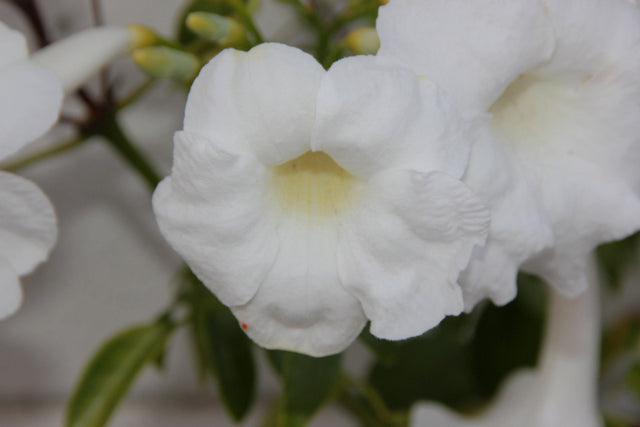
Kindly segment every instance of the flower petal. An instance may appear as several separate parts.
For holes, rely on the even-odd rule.
[[[541,275],[560,292],[567,296],[573,297],[584,291],[587,285],[584,275],[586,260],[589,252],[600,243],[620,239],[640,229],[640,198],[619,178],[599,169],[596,165],[571,155],[564,156],[558,155],[553,161],[549,161],[544,165],[536,162],[537,170],[533,171],[541,184],[544,205],[553,221],[553,228],[556,238],[556,245],[524,265],[525,269]]]
[[[31,60],[35,63],[55,72],[61,82],[65,93],[69,94],[82,85],[102,68],[132,47],[131,34],[126,28],[101,26],[85,30],[69,36],[33,53]]]
[[[536,371],[530,370],[520,370],[509,376],[500,390],[498,395],[490,408],[482,414],[472,417],[459,415],[440,404],[434,403],[418,403],[411,409],[411,427],[420,427],[435,426],[442,427],[496,427],[522,425],[526,416],[534,416],[534,413],[528,414],[529,407],[538,403],[536,400],[530,398],[536,387],[537,381]]]
[[[553,57],[536,72],[540,74],[573,78],[577,76],[587,78],[600,68],[609,66],[616,67],[616,63],[633,61],[638,67],[640,58],[637,47],[640,42],[640,29],[638,23],[640,19],[640,12],[637,7],[623,0],[543,0],[556,34],[556,47]]]
[[[59,80],[53,72],[33,66],[24,61],[18,64],[0,69],[0,159],[13,153],[28,143],[45,133],[56,121],[60,110],[63,96]]]
[[[359,302],[343,288],[338,277],[336,261],[337,229],[333,227],[311,227],[307,224],[286,220],[280,224],[279,235],[281,242],[280,251],[273,267],[253,299],[247,305],[231,308],[250,337],[260,345],[269,348],[291,350],[315,356],[324,356],[342,351],[356,338],[367,322]]]
[[[550,220],[541,204],[541,198],[522,171],[524,166],[507,154],[500,146],[488,126],[484,126],[478,134],[478,138],[473,147],[464,181],[491,209],[492,220],[489,237],[485,246],[476,250],[467,268],[460,278],[460,284],[463,288],[466,310],[471,310],[478,301],[488,297],[500,306],[512,300],[516,294],[516,280],[517,272],[521,264],[553,244],[554,238]]]
[[[292,159],[309,150],[311,134],[315,113],[315,104],[317,89],[324,71],[313,57],[296,48],[268,42],[245,52],[228,49],[219,54],[203,68],[191,89],[186,108],[184,130],[208,137],[216,137],[222,148],[232,153],[254,155],[266,165],[275,165]]]
[[[376,336],[387,339],[402,339],[421,334],[439,323],[445,315],[458,314],[463,308],[461,291],[456,282],[460,271],[466,267],[473,247],[484,242],[488,231],[489,213],[470,190],[458,180],[439,172],[424,174],[413,171],[386,171],[374,177],[370,196],[363,206],[362,214],[353,222],[343,227],[338,253],[338,263],[341,279],[345,287],[361,301],[367,317],[371,319],[371,332]]]
[[[637,166],[640,162],[640,124],[638,120],[640,113],[640,50],[636,49],[640,42],[640,9],[621,0],[607,1],[593,0],[577,1],[548,1],[549,9],[558,38],[557,50],[550,62],[535,71],[537,75],[563,85],[570,93],[563,98],[565,111],[560,124],[556,129],[551,146],[565,153],[574,153],[625,179],[640,194],[640,171]]]
[[[153,194],[153,207],[161,232],[173,247],[185,260],[196,274],[217,296],[226,305],[244,304],[251,299],[272,266],[278,251],[278,240],[275,225],[266,206],[265,185],[267,170],[252,156],[231,154],[219,148],[218,144],[201,136],[179,131],[175,136],[174,164],[171,176],[164,179]]]
[[[22,303],[23,295],[21,286],[17,274],[10,264],[1,258],[0,259],[0,320],[7,318],[16,312]]]
[[[23,275],[32,271],[37,265],[46,260],[56,240],[57,232],[55,213],[49,200],[35,184],[21,177],[0,171],[0,258],[9,264],[14,274]]]
[[[0,22],[0,70],[5,67],[27,58],[28,54],[27,43],[23,35],[19,32],[8,27],[4,23]]]
[[[394,0],[380,9],[377,27],[381,41],[381,46],[378,55],[396,60],[437,83],[454,97],[462,111],[483,112],[495,101],[509,84],[522,73],[549,58],[554,48],[553,29],[540,1],[529,1],[478,0],[470,2],[465,0]]]
[[[318,94],[317,118],[312,141],[312,149],[326,151],[337,163],[356,176],[368,177],[383,169],[397,167],[422,171],[439,170],[459,178],[464,172],[467,162],[471,139],[467,128],[471,125],[462,120],[447,96],[431,82],[421,79],[407,69],[386,65],[376,58],[360,56],[341,60],[334,64],[324,78]]]

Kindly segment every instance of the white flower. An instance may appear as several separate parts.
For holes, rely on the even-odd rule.
[[[515,276],[519,266],[541,275],[567,296],[575,296],[585,289],[584,268],[586,256],[595,245],[626,236],[640,228],[640,202],[638,198],[640,173],[640,10],[623,0],[481,0],[472,2],[461,0],[393,0],[379,12],[378,29],[381,40],[380,56],[399,62],[428,77],[449,92],[467,115],[486,118],[485,132],[473,149],[465,181],[492,208],[492,224],[487,246],[475,256],[461,281],[467,308],[487,295],[501,305],[515,295]]]
[[[205,66],[191,88],[185,114],[184,131],[176,133],[173,171],[155,190],[153,205],[162,233],[204,283],[231,309],[249,336],[262,346],[294,350],[318,356],[341,351],[355,338],[369,318],[373,335],[389,339],[399,339],[423,333],[447,315],[460,313],[463,297],[456,282],[459,273],[467,264],[472,247],[484,241],[489,214],[460,180],[467,162],[469,144],[463,123],[439,89],[406,70],[384,65],[371,56],[341,60],[327,72],[309,55],[295,48],[277,44],[263,44],[247,53],[226,49]]]
[[[42,51],[34,58],[28,58],[26,40],[19,32],[12,30],[0,21],[0,161],[46,132],[57,120],[63,97],[63,88],[69,91],[78,86],[117,54],[123,52],[129,46],[130,34],[124,29],[106,28],[90,30],[73,36]],[[53,207],[48,199],[36,185],[16,175],[0,171],[0,318],[4,318],[15,312],[21,304],[22,294],[19,277],[33,271],[37,265],[46,260],[56,240],[57,234],[56,218]]]
[[[574,427],[597,427],[602,425],[597,403],[597,382],[599,367],[598,359],[600,338],[598,284],[596,279],[598,275],[595,262],[591,261],[587,266],[586,276],[590,282],[586,293],[574,299],[568,299],[553,292],[545,340],[538,368],[518,371],[508,378],[491,406],[479,415],[472,417],[458,415],[436,403],[418,403],[412,408],[411,423],[412,427],[426,427],[430,426],[447,427],[547,427],[551,426]]]
[[[0,318],[6,317],[16,311],[22,300],[22,292],[18,277],[28,273],[45,260],[56,239],[57,231],[55,215],[50,202],[36,185],[18,176],[4,172],[0,172],[0,256]],[[53,72],[31,64],[27,58],[28,53],[25,38],[18,32],[10,29],[0,22],[0,159],[4,158],[47,131],[57,119],[63,95],[59,80]]]

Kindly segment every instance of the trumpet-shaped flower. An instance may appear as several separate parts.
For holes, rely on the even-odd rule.
[[[591,260],[587,265],[586,277],[589,282],[587,291],[573,300],[553,292],[545,340],[538,368],[519,371],[508,377],[493,404],[481,414],[474,416],[461,416],[436,403],[419,403],[412,408],[411,423],[413,427],[437,426],[442,427],[545,427],[552,426],[575,427],[597,427],[603,424],[597,408],[597,389],[599,342],[600,338],[598,284],[596,279],[598,274],[595,262]]]
[[[544,277],[566,296],[574,296],[585,289],[584,265],[587,254],[596,244],[624,237],[640,228],[640,202],[638,195],[640,178],[640,79],[640,9],[623,0],[484,0],[469,2],[462,0],[393,0],[381,9],[377,26],[381,41],[380,56],[403,64],[440,85],[453,96],[465,114],[486,120],[483,136],[474,147],[465,181],[492,209],[491,231],[485,249],[476,253],[461,281],[467,306],[488,295],[497,303],[505,303],[515,295],[515,276],[519,266]]]
[[[421,333],[438,323],[445,315],[459,313],[463,307],[457,276],[467,264],[473,247],[484,242],[488,226],[488,212],[461,180],[468,160],[470,124],[463,122],[443,93],[429,82],[404,69],[385,65],[373,57],[356,57],[339,61],[327,72],[311,56],[295,48],[277,44],[263,44],[247,52],[225,50],[205,66],[191,88],[186,107],[184,130],[175,135],[173,172],[158,186],[152,202],[161,231],[201,280],[230,307],[249,336],[264,347],[294,350],[318,356],[341,351],[356,337],[369,318],[373,335],[389,339],[401,339]]]
[[[19,32],[12,30],[0,21],[0,161],[47,131],[57,119],[63,96],[63,88],[70,90],[78,85],[128,46],[130,37],[125,29],[102,29],[85,32],[53,45],[35,59],[29,58],[25,39]],[[23,300],[19,277],[32,271],[37,265],[46,260],[57,236],[56,218],[53,207],[48,199],[36,185],[25,179],[5,172],[0,172],[0,259],[0,318],[5,318],[17,310]]]

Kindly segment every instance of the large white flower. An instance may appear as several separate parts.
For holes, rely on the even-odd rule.
[[[488,212],[459,179],[464,172],[470,148],[466,125],[436,86],[404,69],[387,66],[370,56],[340,60],[327,73],[310,55],[292,47],[266,43],[247,53],[226,49],[205,66],[191,88],[185,112],[184,130],[176,134],[172,174],[158,186],[152,202],[162,233],[204,283],[231,309],[249,336],[264,347],[295,350],[317,356],[340,352],[356,337],[369,318],[373,335],[389,339],[399,339],[423,333],[447,315],[460,313],[463,298],[456,282],[460,271],[467,265],[473,246],[484,241],[488,225]]]
[[[484,135],[474,148],[465,180],[492,208],[492,226],[486,249],[477,253],[461,281],[467,306],[488,295],[497,303],[505,303],[515,295],[515,276],[519,266],[543,276],[565,295],[574,296],[585,289],[584,268],[586,255],[597,244],[625,236],[640,228],[640,203],[638,196],[640,171],[640,10],[623,0],[481,0],[472,2],[461,0],[393,0],[381,9],[378,24],[381,46],[379,55],[401,63],[441,85],[455,98],[464,113],[487,120]]]
[[[116,55],[126,50],[132,38],[126,29],[107,28],[95,29],[80,33],[49,47],[38,54],[35,59],[28,58],[26,39],[19,33],[0,22],[0,160],[4,159],[47,131],[57,119],[63,96],[63,89],[70,91],[79,85]],[[18,176],[0,171],[0,318],[5,318],[17,310],[22,300],[22,292],[18,277],[30,272],[39,264],[47,259],[57,237],[56,219],[53,207],[48,199],[36,185]]]
[[[553,291],[545,340],[538,368],[518,371],[509,377],[491,406],[481,414],[474,416],[457,415],[441,405],[433,403],[418,403],[412,408],[411,423],[412,427],[426,427],[430,426],[447,427],[547,427],[551,426],[574,427],[597,427],[602,425],[597,403],[597,387],[600,332],[598,287],[597,278],[598,274],[595,262],[590,261],[585,272],[589,283],[587,292],[574,299],[567,299]]]

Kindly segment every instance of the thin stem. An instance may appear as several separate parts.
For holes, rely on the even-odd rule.
[[[339,402],[359,418],[368,426],[378,426],[387,427],[404,426],[407,422],[406,418],[393,413],[389,410],[377,391],[371,387],[368,383],[352,377],[346,374],[342,374],[340,380],[340,385]]]
[[[136,101],[150,89],[158,81],[153,79],[148,79],[130,92],[119,102],[116,108],[119,112],[120,111],[127,108]]]
[[[106,117],[97,128],[93,130],[95,134],[103,136],[128,164],[134,168],[141,178],[142,177],[152,191],[155,188],[161,179],[158,173],[145,156],[129,139],[122,129],[115,116],[111,115]]]
[[[257,27],[250,12],[247,9],[246,5],[240,0],[228,0],[229,4],[233,7],[241,19],[243,23],[247,28],[253,35],[255,39],[256,44],[264,43],[265,39],[260,31]]]
[[[367,406],[357,397],[346,391],[341,391],[338,402],[342,406],[361,422],[364,425],[370,427],[388,427],[375,418],[370,412]]]
[[[333,33],[340,29],[343,26],[356,20],[364,17],[377,11],[380,6],[378,2],[373,2],[358,8],[349,9],[344,13],[340,15],[329,25],[328,30],[331,33]]]
[[[89,138],[85,135],[81,136],[78,136],[64,142],[56,144],[52,147],[41,151],[21,159],[19,159],[2,167],[3,170],[8,171],[15,171],[50,157],[63,153],[83,144]]]
[[[49,38],[43,23],[42,18],[35,0],[13,0],[12,3],[22,11],[27,18],[34,31],[40,47],[47,46],[51,41]]]

